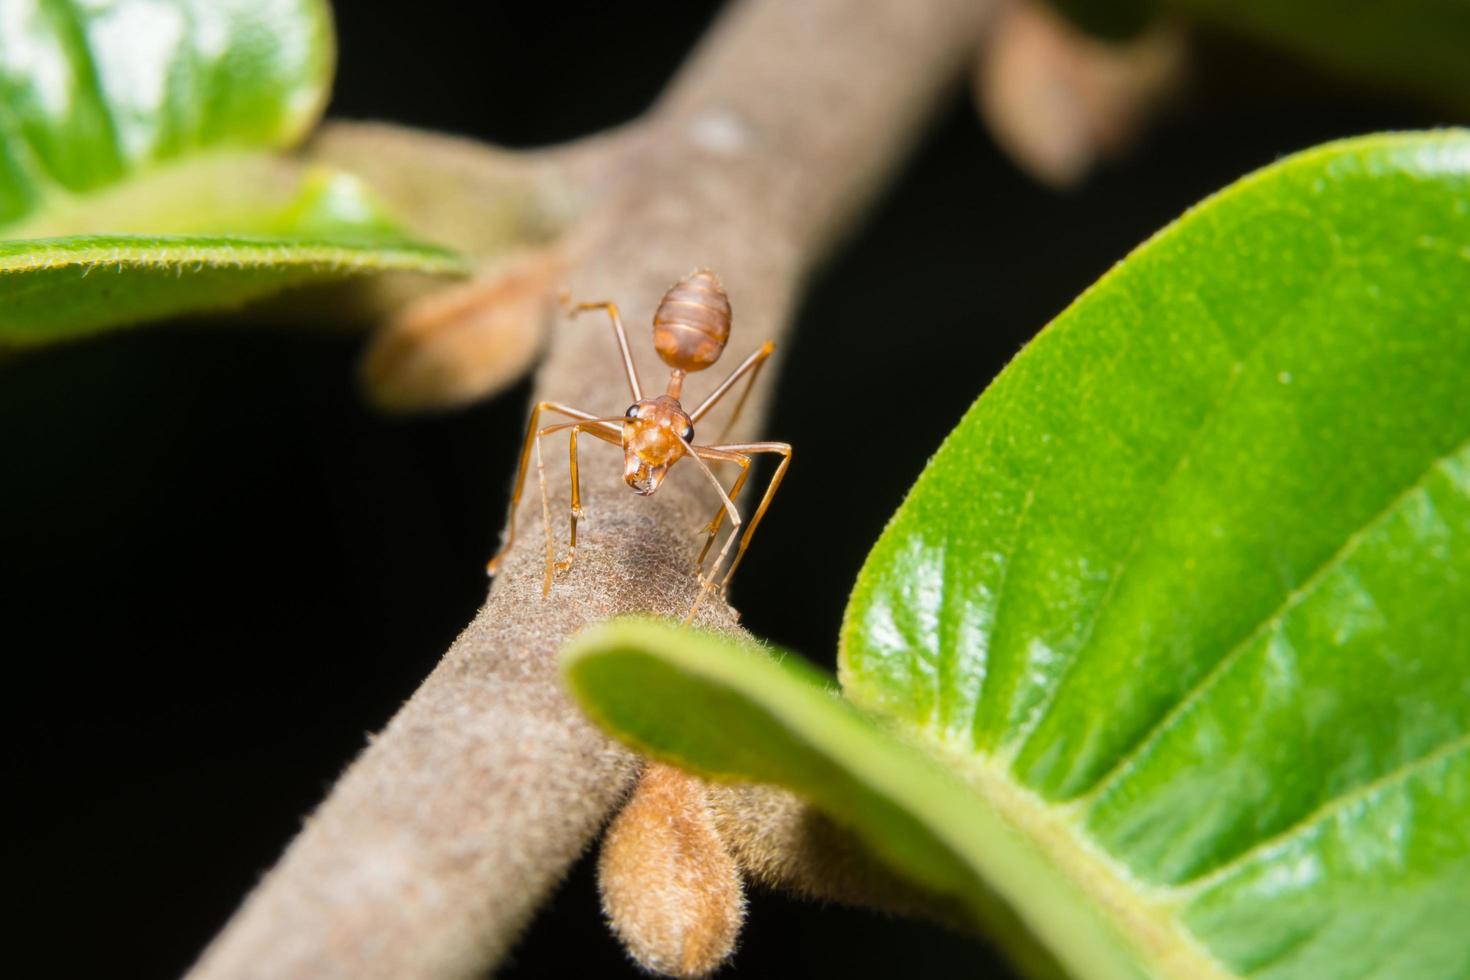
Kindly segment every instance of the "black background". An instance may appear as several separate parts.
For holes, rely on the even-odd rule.
[[[71,344],[0,364],[0,651],[6,674],[7,808],[21,824],[9,837],[12,961],[45,955],[48,975],[158,977],[180,974],[271,862],[340,770],[408,695],[481,602],[524,410],[526,386],[457,415],[405,422],[372,414],[355,393],[354,367],[362,339],[309,330],[179,323]],[[842,605],[865,552],[944,433],[1023,342],[1119,257],[1198,198],[1282,154],[1335,136],[1450,121],[1424,108],[1327,80],[1257,49],[1217,40],[1207,45],[1189,99],[1124,163],[1107,167],[1072,195],[1039,189],[998,154],[958,92],[915,161],[812,287],[786,358],[768,433],[797,445],[800,458],[733,591],[749,629],[830,666]],[[630,118],[646,107],[716,13],[715,3],[525,4],[418,0],[410,5],[341,4],[336,115],[388,119],[519,146],[569,139]],[[984,944],[919,924],[757,894],[732,976],[1007,976]],[[600,921],[586,860],[519,946],[504,976],[635,975]]]

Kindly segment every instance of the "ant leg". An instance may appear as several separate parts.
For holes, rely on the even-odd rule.
[[[736,462],[741,467],[741,471],[727,494],[732,502],[737,499],[749,474],[751,460],[747,455],[735,453],[718,453],[709,451],[703,447],[694,447],[694,451],[705,459],[723,462]],[[726,514],[724,507],[720,507],[706,528],[707,536],[705,543],[696,561],[696,568],[703,582],[703,568],[704,562],[715,540]]]
[[[580,431],[580,425],[573,425],[569,433],[569,463],[571,491],[569,538],[569,547],[567,559],[555,563],[555,571],[566,571],[570,569],[575,559],[577,523],[581,515],[580,484],[578,471],[577,438]]]
[[[599,428],[589,427],[589,424],[579,423],[571,425],[569,437],[569,456],[571,491],[569,542],[569,550],[566,560],[555,563],[555,571],[566,571],[570,569],[574,561],[577,542],[577,531],[578,521],[582,514],[578,468],[577,437],[583,431],[616,445],[621,442]]]
[[[740,529],[742,521],[738,510],[718,479],[705,461],[706,458],[733,461],[733,453],[725,453],[715,448],[695,450],[685,442],[686,450],[713,484],[720,496],[724,508],[730,515],[732,530],[714,563],[708,578],[701,578],[699,592],[683,622],[687,625],[691,622],[707,594],[712,591],[715,577]]]
[[[744,407],[758,377],[761,369],[774,349],[774,343],[769,341],[752,357],[751,368],[748,381],[740,396],[730,417],[721,432],[719,437],[722,442],[733,429],[741,416]]]
[[[575,419],[590,421],[597,419],[595,415],[555,402],[542,400],[533,407],[519,461],[518,471],[508,511],[506,535],[500,548],[487,564],[487,574],[494,576],[514,543],[516,530],[516,515],[523,488],[531,453],[538,428],[537,424],[543,411],[553,411]]]
[[[550,519],[549,501],[542,457],[542,439],[545,429],[535,433],[535,445],[537,469],[542,501],[543,519],[543,527],[546,553],[543,586],[543,599],[549,596],[552,584],[555,561]]]
[[[783,458],[774,473],[762,499],[745,530],[735,557],[720,586],[722,591],[727,588],[731,577],[740,564],[755,530],[768,508],[789,466],[792,455],[792,448],[789,444],[776,442],[760,442],[716,446],[711,448],[718,451],[743,454],[770,453],[780,454]]]
[[[569,317],[576,317],[580,312],[602,309],[608,313],[614,329],[616,338],[624,363],[625,370],[634,401],[641,401],[643,397],[635,363],[631,353],[626,333],[617,305],[611,301],[571,303],[568,295],[563,294],[563,303]]]
[[[590,417],[582,421],[556,424],[537,430],[534,434],[537,468],[543,504],[543,525],[546,541],[546,567],[543,588],[543,596],[549,595],[555,570],[563,570],[570,566],[571,555],[565,564],[556,562],[550,524],[549,496],[547,492],[542,455],[542,437],[568,429],[573,429],[573,463],[571,472],[573,483],[573,505],[572,548],[575,549],[575,511],[579,510],[579,487],[575,462],[575,432],[584,430],[610,442],[621,442],[606,430],[621,419]]]
[[[722,440],[734,426],[740,415],[762,367],[775,349],[774,343],[768,340],[763,346],[751,354],[690,414],[691,421],[696,423],[723,398],[740,379],[748,374],[747,383],[736,404],[735,408],[720,437]]]

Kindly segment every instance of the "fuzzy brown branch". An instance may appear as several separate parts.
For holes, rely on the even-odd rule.
[[[533,479],[521,517],[523,535],[483,608],[416,693],[353,765],[193,970],[199,978],[460,977],[490,970],[630,787],[638,761],[584,721],[559,688],[554,655],[567,637],[590,622],[634,610],[682,616],[695,595],[696,529],[713,514],[713,499],[692,470],[674,474],[655,498],[637,498],[616,480],[592,477],[606,461],[589,449],[584,486],[585,523],[576,565],[543,600],[539,497]],[[568,285],[579,298],[619,300],[630,324],[645,324],[667,284],[698,264],[718,269],[735,305],[735,329],[726,358],[734,364],[763,340],[784,338],[803,277],[869,200],[977,46],[990,5],[983,0],[753,0],[732,8],[646,121],[586,150],[582,207],[561,243]],[[585,320],[554,328],[536,395],[617,414],[628,402],[605,326]],[[558,540],[565,534],[565,448],[546,459]],[[734,630],[734,612],[719,601],[705,604],[704,624]],[[772,371],[750,400],[743,429],[758,428]],[[657,377],[650,344],[636,351],[646,377]],[[420,182],[434,181],[432,156],[419,156]],[[337,154],[350,156],[351,130],[337,134]]]

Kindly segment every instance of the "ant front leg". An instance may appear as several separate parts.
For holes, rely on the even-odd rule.
[[[736,462],[742,470],[728,492],[728,499],[733,502],[737,499],[749,474],[751,462],[750,457],[743,454],[731,453],[716,453],[703,449],[694,450],[706,459],[724,462]],[[706,527],[707,537],[704,545],[696,561],[696,569],[702,584],[704,562],[724,521],[727,511],[722,505]],[[731,535],[738,534],[738,527]]]
[[[553,580],[555,561],[551,528],[550,511],[542,453],[542,437],[554,427],[535,432],[535,451],[538,477],[542,501],[543,519],[543,528],[545,539],[545,570],[543,584],[543,598],[549,596]]]
[[[487,574],[495,575],[514,543],[516,534],[516,516],[523,489],[533,445],[536,441],[540,417],[543,411],[556,412],[574,419],[591,421],[597,419],[594,415],[557,402],[541,401],[533,407],[527,429],[526,436],[520,455],[517,475],[507,515],[507,530],[501,547],[487,564]]]
[[[569,432],[569,466],[571,489],[571,498],[569,518],[569,548],[567,557],[564,561],[556,562],[554,566],[556,571],[566,571],[570,569],[575,558],[577,529],[578,521],[581,515],[580,488],[578,468],[577,437],[582,428],[574,425]]]
[[[695,448],[680,438],[687,454],[695,461],[714,486],[720,497],[723,510],[728,513],[732,524],[731,532],[715,561],[708,578],[700,576],[700,588],[695,600],[683,622],[687,624],[691,622],[707,594],[712,591],[715,577],[740,529],[742,521],[738,510],[718,479],[705,460],[737,462],[736,454],[724,452],[717,449]]]
[[[599,418],[590,416],[582,421],[556,424],[535,431],[533,435],[543,508],[543,526],[546,544],[546,562],[542,596],[549,595],[555,571],[569,569],[572,559],[571,553],[565,563],[556,561],[551,529],[550,509],[542,453],[542,440],[544,436],[568,429],[574,430],[571,439],[572,521],[572,551],[575,551],[576,520],[580,514],[579,483],[576,461],[575,434],[582,430],[609,442],[620,443],[618,424],[622,418]]]
[[[569,533],[569,551],[565,561],[555,562],[554,567],[556,571],[563,572],[571,568],[574,560],[577,544],[577,532],[578,522],[583,513],[581,508],[577,444],[578,435],[585,431],[594,436],[618,446],[621,441],[608,434],[603,427],[607,424],[606,419],[592,423],[571,425],[569,437],[569,464],[571,487],[570,522]]]
[[[760,442],[722,445],[713,447],[704,452],[714,451],[729,454],[744,454],[767,453],[778,454],[783,457],[771,479],[759,505],[746,526],[734,559],[725,575],[720,587],[722,591],[726,589],[732,576],[742,561],[754,532],[767,510],[791,462],[792,448],[789,444],[776,442]],[[725,551],[730,546],[727,540]],[[736,532],[732,531],[731,538]]]

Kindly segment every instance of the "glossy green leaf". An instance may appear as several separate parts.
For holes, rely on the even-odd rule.
[[[950,847],[1007,900],[1080,978],[1135,970],[1166,977],[1465,978],[1470,972],[1470,408],[1470,133],[1453,131],[1347,140],[1289,158],[1212,197],[1129,256],[1036,338],[994,382],[941,448],[870,555],[850,602],[839,651],[844,693],[967,782],[973,836]],[[864,804],[822,793],[812,771],[776,768],[765,756],[815,738],[774,708],[793,681],[768,671],[741,677],[684,657],[678,663],[728,700],[777,731],[741,757],[709,747],[731,712],[683,712],[677,725],[652,720],[695,697],[653,670],[627,671],[649,686],[641,709],[611,711],[629,654],[671,660],[670,646],[644,637],[574,654],[610,656],[600,673],[574,667],[576,689],[612,729],[703,770],[785,783],[861,828]],[[900,864],[898,835],[942,834],[953,800],[928,789],[882,784],[913,821],[870,830]],[[831,741],[862,738],[848,722],[823,736],[823,752],[842,778],[874,786],[882,750],[840,754]],[[1046,872],[1008,873],[997,821],[1036,855]],[[1080,939],[1048,922],[1045,896],[1097,919]]]
[[[408,240],[359,183],[343,174],[307,171],[272,154],[301,137],[317,119],[328,92],[333,54],[329,12],[322,0],[3,0],[0,4],[0,231],[8,240],[0,241],[0,344],[33,344],[166,315],[230,307],[299,283],[386,270],[463,272],[463,261],[445,251]]]
[[[843,686],[855,700],[990,768],[1052,805],[1079,840],[1106,853],[1146,897],[1177,905],[1180,922],[1231,971],[1271,977],[1456,977],[1470,963],[1470,622],[1470,133],[1452,132],[1349,140],[1302,154],[1246,179],[1197,208],[1126,260],[1065,312],[1004,371],[946,442],[870,556],[853,595],[842,637]]]

